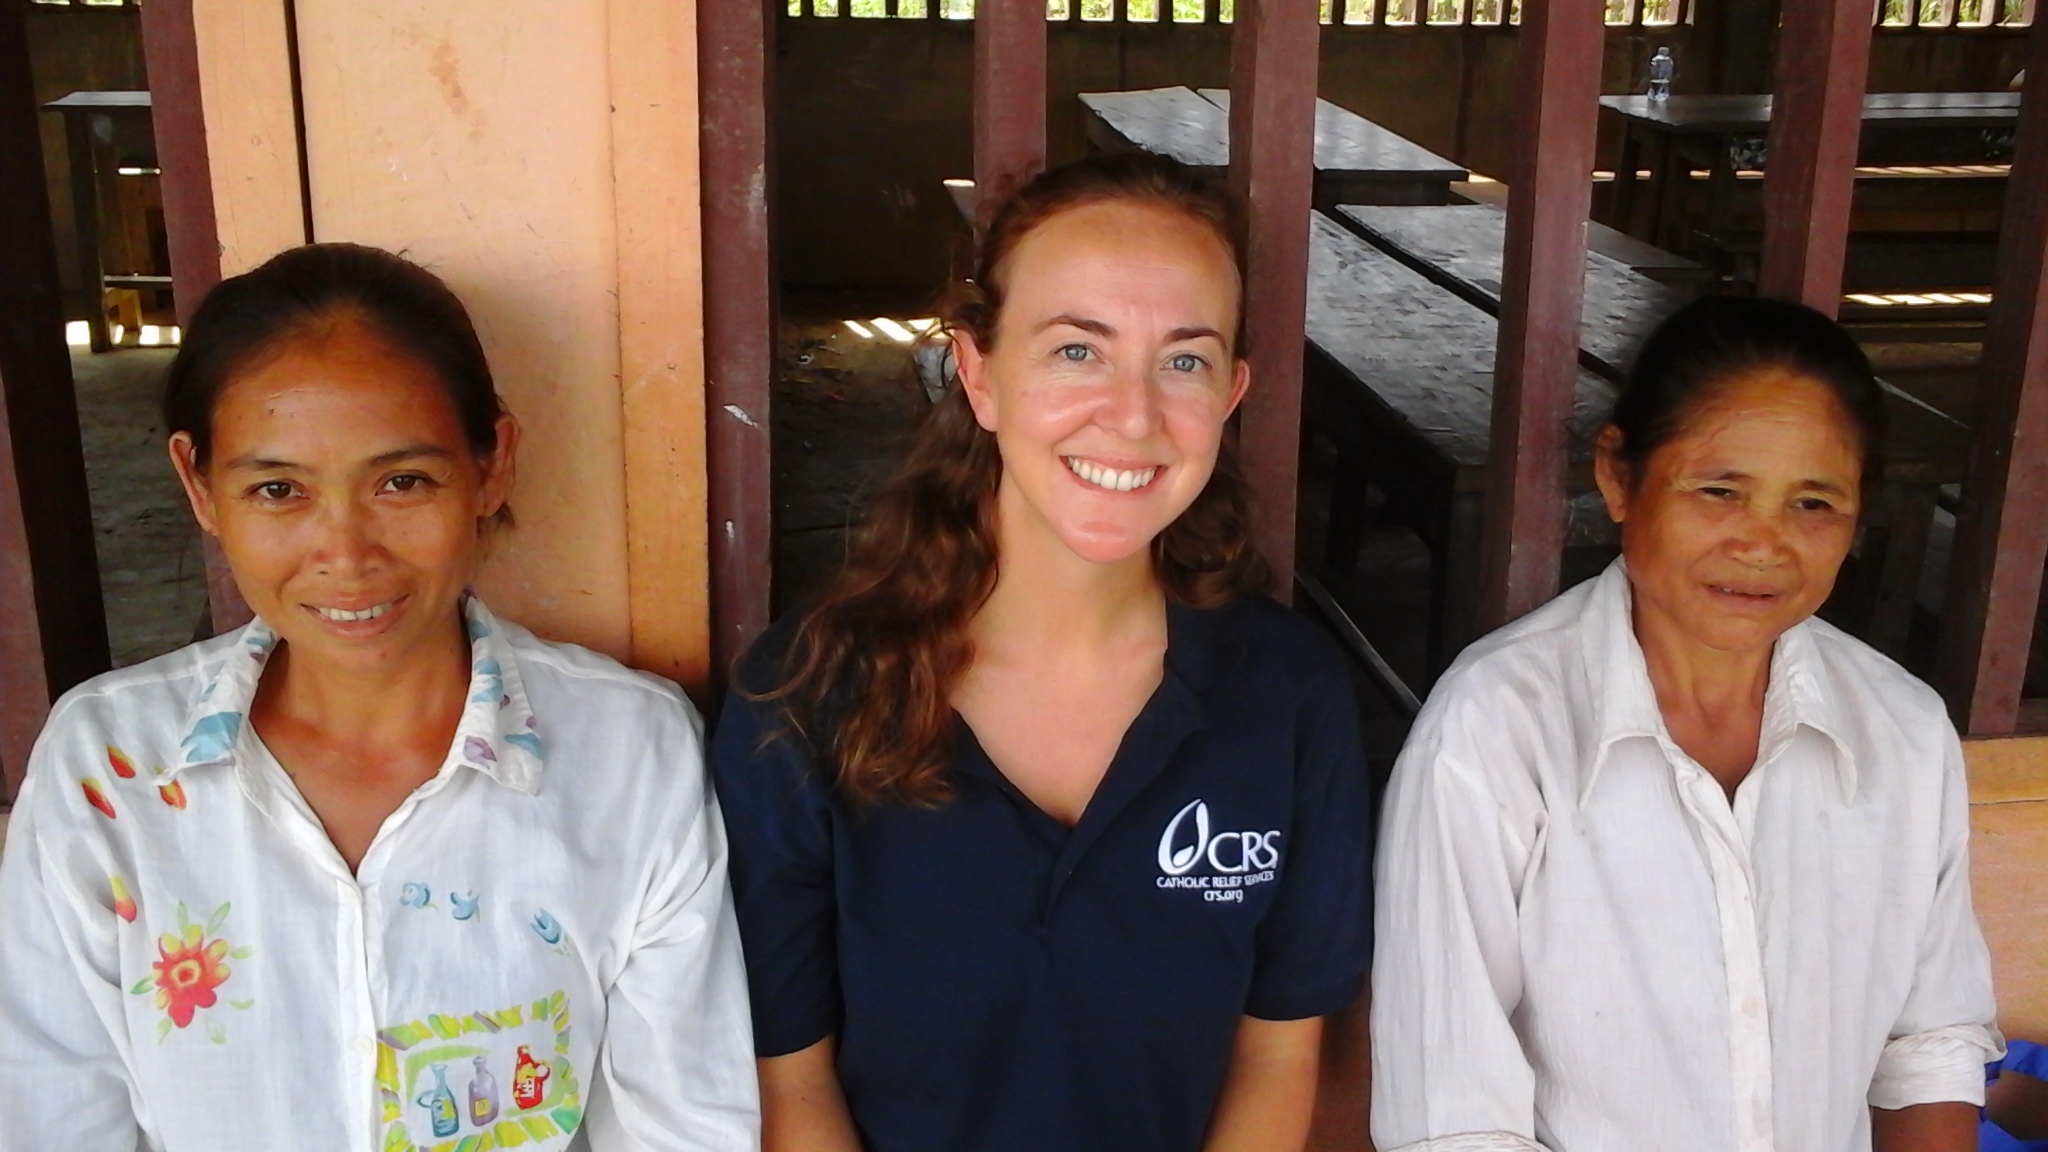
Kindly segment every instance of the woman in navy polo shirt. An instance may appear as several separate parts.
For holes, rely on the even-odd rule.
[[[1321,1022],[1358,995],[1370,954],[1369,801],[1352,693],[1343,659],[1313,628],[1261,595],[1269,574],[1248,540],[1248,501],[1225,423],[1250,384],[1239,331],[1242,270],[1239,212],[1226,194],[1170,161],[1099,157],[1042,175],[1008,202],[989,229],[977,275],[951,321],[961,381],[924,420],[901,471],[874,497],[843,572],[815,603],[774,627],[745,662],[713,748],[751,985],[768,1149],[1000,1150],[1300,1149],[1310,1126]]]

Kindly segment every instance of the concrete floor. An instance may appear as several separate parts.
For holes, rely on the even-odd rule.
[[[95,527],[100,573],[114,665],[126,666],[190,643],[205,613],[204,566],[199,534],[165,451],[166,436],[158,410],[162,375],[173,354],[167,349],[136,349],[97,354],[74,348],[72,360]]]

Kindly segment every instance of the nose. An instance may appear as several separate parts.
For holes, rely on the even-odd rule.
[[[1785,549],[1785,527],[1780,514],[1760,511],[1752,508],[1733,526],[1734,530],[1727,540],[1726,546],[1731,557],[1750,565],[1762,567],[1775,563]]]
[[[1157,390],[1149,372],[1137,367],[1124,367],[1117,371],[1107,385],[1107,391],[1096,418],[1097,424],[1125,439],[1142,440],[1152,435],[1160,427],[1161,419]]]
[[[316,519],[313,561],[323,575],[351,577],[373,569],[380,551],[370,510],[358,501],[345,499],[328,502]]]

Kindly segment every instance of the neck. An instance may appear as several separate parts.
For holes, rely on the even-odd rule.
[[[258,691],[258,706],[275,718],[360,745],[415,744],[423,731],[439,731],[443,740],[451,735],[466,701],[470,675],[468,642],[458,608],[431,641],[389,663],[368,667],[340,667],[310,660],[296,660],[288,643],[280,643],[267,664]]]
[[[1164,630],[1164,593],[1156,577],[1149,548],[1116,563],[1096,563],[1078,556],[1004,487],[998,498],[998,579],[988,600],[977,613],[971,626],[978,648],[997,646],[1012,651],[1068,651],[1124,642],[1134,634]]]
[[[1633,629],[1641,647],[1655,695],[1667,714],[1675,706],[1703,716],[1760,713],[1768,684],[1774,644],[1732,651],[1707,647],[1688,637],[1675,622],[1637,600],[1632,609]]]

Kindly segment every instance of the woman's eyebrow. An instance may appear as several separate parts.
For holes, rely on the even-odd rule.
[[[369,461],[371,466],[380,467],[408,460],[425,458],[452,459],[454,455],[445,449],[429,444],[417,444],[396,449],[380,454]]]
[[[1067,314],[1061,314],[1042,322],[1033,329],[1034,335],[1056,326],[1067,326],[1077,328],[1105,338],[1112,338],[1117,333],[1113,327],[1101,321]]]
[[[1204,338],[1212,338],[1224,343],[1224,338],[1221,333],[1212,328],[1200,326],[1173,329],[1168,335],[1167,342],[1171,343]]]

